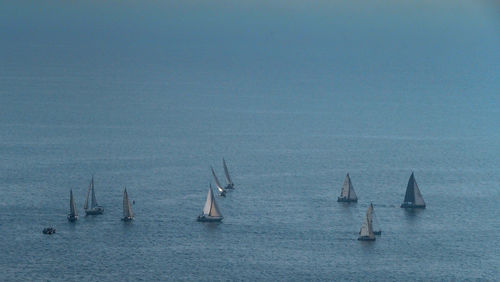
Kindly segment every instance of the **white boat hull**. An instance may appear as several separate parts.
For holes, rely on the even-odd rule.
[[[85,210],[86,215],[96,215],[103,214],[104,210],[104,208],[99,206],[98,206],[94,208],[89,210]]]

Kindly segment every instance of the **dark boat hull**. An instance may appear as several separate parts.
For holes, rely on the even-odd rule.
[[[68,215],[67,218],[69,222],[74,222],[78,220],[78,216]]]
[[[44,228],[42,232],[43,234],[47,234],[50,235],[56,233],[56,229],[54,228],[48,227],[50,228]]]
[[[357,240],[362,241],[374,241],[377,239],[374,237],[362,236],[357,238],[359,239]]]
[[[402,205],[401,203],[401,208],[418,208],[425,209],[426,207],[426,205],[419,205],[408,203],[403,203]]]
[[[103,214],[104,209],[101,207],[96,207],[96,208],[89,210],[87,210],[85,211],[86,215],[98,215]]]
[[[197,221],[200,222],[221,222],[223,218],[224,217],[210,217],[202,216],[198,216]]]
[[[225,190],[230,189],[234,189],[234,184],[229,184],[223,189],[227,189]]]
[[[351,199],[340,197],[339,196],[337,201],[340,202],[348,202],[346,203],[353,202],[355,203],[359,200],[355,199]]]
[[[125,217],[121,219],[121,220],[126,222],[134,220],[133,219],[133,217]]]

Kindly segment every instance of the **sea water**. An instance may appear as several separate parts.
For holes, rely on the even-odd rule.
[[[500,183],[499,82],[499,27],[497,7],[488,2],[460,1],[460,5],[408,2],[370,6],[362,1],[316,3],[244,2],[240,4],[189,2],[175,4],[143,3],[68,3],[55,1],[44,7],[25,3],[5,4],[0,69],[0,250],[0,280],[88,280],[111,281],[134,280],[494,280],[499,278]],[[227,161],[236,189],[216,199],[225,220],[219,225],[195,222],[205,203],[212,167],[223,181],[222,157]],[[400,209],[410,172],[414,173],[428,208],[415,211]],[[356,241],[368,204],[373,203],[382,234],[375,242]],[[83,206],[89,182],[94,175],[97,200],[104,208],[104,215],[84,217]],[[346,172],[350,174],[359,202],[354,204],[337,203]],[[122,222],[122,192],[126,186],[136,219],[129,223]],[[70,188],[74,195],[80,217],[76,224],[67,221]],[[58,232],[45,236],[41,230],[52,225]]]

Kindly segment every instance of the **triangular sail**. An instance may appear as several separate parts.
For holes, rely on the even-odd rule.
[[[84,210],[87,210],[88,209],[88,205],[90,193],[92,188],[92,180],[89,185],[89,188],[87,193],[85,202],[84,206]]]
[[[222,193],[224,190],[217,177],[214,171],[213,167],[211,167],[212,174],[214,178],[214,180],[216,184],[216,186],[219,192]]]
[[[414,175],[413,171],[409,179],[406,191],[404,202],[406,203],[410,203],[421,206],[425,206],[425,203],[422,196],[417,183],[414,176]]]
[[[221,215],[220,211],[219,210],[218,206],[215,200],[215,198],[212,192],[211,197],[212,197],[211,202],[211,207],[209,215],[213,217],[220,217]]]
[[[413,202],[417,205],[425,205],[425,203],[422,196],[416,181],[414,178],[414,196],[415,202]]]
[[[341,193],[341,197],[344,198],[352,200],[357,200],[357,196],[354,190],[350,177],[349,173],[348,173],[345,178],[344,184],[343,184]]]
[[[357,196],[355,192],[353,186],[349,176],[349,194],[348,198],[351,200],[357,200]]]
[[[228,185],[233,185],[233,183],[230,177],[228,169],[224,158],[223,159],[223,164],[226,180]]]
[[[404,201],[406,203],[414,203],[415,201],[415,197],[414,186],[415,181],[413,171],[408,182],[405,196]]]
[[[374,236],[372,224],[372,219],[373,207],[374,206],[370,205],[367,210],[365,218],[360,231],[360,235],[361,237],[365,237],[374,238]]]
[[[73,196],[72,189],[70,191],[70,215],[73,216],[77,216],[77,212],[76,207]]]
[[[213,197],[212,193],[211,184],[210,185],[207,196],[206,202],[203,209],[203,214],[207,215],[210,214],[212,203],[212,197]]]
[[[123,214],[124,218],[133,217],[133,212],[128,198],[128,194],[126,188],[125,189],[123,193]]]
[[[97,205],[98,207],[98,205],[95,194],[94,183],[93,177],[92,176],[91,185],[91,192],[92,196],[91,201],[91,208],[95,208]]]

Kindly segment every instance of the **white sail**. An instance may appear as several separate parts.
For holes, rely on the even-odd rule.
[[[354,190],[351,179],[350,178],[349,173],[348,173],[345,178],[344,185],[343,183],[341,194],[341,198],[344,198],[352,200],[357,200],[357,196]]]
[[[416,181],[414,181],[414,194],[415,200],[414,204],[417,205],[425,205],[425,203],[422,196]]]
[[[73,216],[78,216],[77,211],[73,196],[72,189],[70,191],[70,215]]]
[[[228,169],[225,161],[223,157],[223,165],[226,178],[227,183],[228,185],[232,185],[233,183],[230,177]]]
[[[130,218],[134,216],[133,213],[128,197],[128,194],[126,188],[125,189],[123,193],[123,217],[126,218],[130,217]]]
[[[220,217],[221,215],[220,211],[213,195],[213,192],[211,195],[211,206],[209,215],[213,217]]]
[[[357,200],[357,196],[355,192],[353,186],[349,176],[349,196],[348,196],[350,200]]]
[[[341,192],[341,197],[348,198],[349,194],[350,186],[351,186],[350,182],[350,178],[348,173],[345,178],[344,184],[343,184]]]
[[[92,180],[89,185],[89,188],[87,193],[85,202],[84,206],[84,210],[87,210],[88,208],[88,204],[91,188],[92,190]]]
[[[208,191],[208,193],[207,197],[206,202],[203,209],[203,214],[207,215],[210,214],[212,203],[212,199],[213,197],[212,193],[211,184]]]
[[[91,195],[92,193],[91,202],[91,207],[92,209],[96,207],[97,205],[98,207],[98,205],[95,194],[94,183],[93,177],[92,176],[91,185]]]
[[[220,193],[224,192],[224,188],[223,190],[222,186],[219,181],[214,171],[213,167],[211,167],[212,174],[214,178],[215,183],[217,188]]]
[[[373,207],[374,206],[370,205],[367,210],[365,218],[360,231],[360,235],[361,237],[365,237],[374,238],[374,236],[372,224],[372,219]]]

